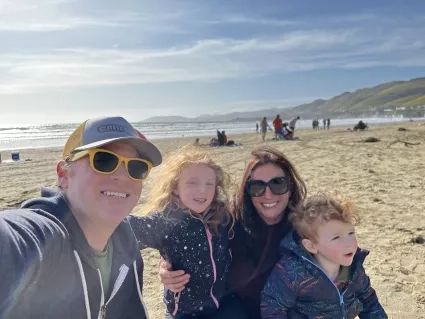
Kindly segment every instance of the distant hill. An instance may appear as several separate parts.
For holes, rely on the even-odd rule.
[[[160,116],[147,119],[145,122],[180,122],[231,121],[238,120],[242,121],[253,120],[257,121],[264,116],[269,117],[273,117],[277,114],[281,114],[285,119],[298,115],[306,119],[329,117],[334,117],[342,118],[382,116],[396,114],[402,114],[406,117],[424,116],[425,110],[425,78],[418,78],[407,81],[397,81],[385,83],[369,88],[364,88],[351,92],[345,92],[328,100],[319,99],[312,102],[288,108],[283,108],[263,109],[247,112],[236,112],[217,115],[203,115],[192,118],[177,116]]]
[[[154,116],[156,117],[151,117],[147,119],[146,119],[142,122],[173,122],[177,123],[178,122],[185,122],[192,121],[195,119],[179,116]]]
[[[425,101],[425,78],[418,78],[407,81],[398,81],[381,84],[371,88],[365,88],[357,90],[351,93],[347,92],[332,98],[317,106],[313,111],[309,105],[301,105],[292,109],[295,113],[299,112],[300,114],[312,112],[318,115],[341,116],[351,117],[352,116],[360,116],[364,114],[381,115],[388,113],[403,113],[409,116],[423,116]]]

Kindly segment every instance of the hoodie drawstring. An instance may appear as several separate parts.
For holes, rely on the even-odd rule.
[[[136,285],[138,293],[142,306],[143,306],[146,317],[146,319],[149,319],[149,317],[147,309],[144,303],[142,294],[139,281],[138,278],[137,268],[136,259],[133,263],[135,279],[136,283]]]
[[[74,254],[77,262],[80,273],[81,278],[83,287],[85,304],[86,308],[87,319],[91,319],[91,315],[89,303],[88,292],[87,285],[81,260],[76,250],[74,250]]]
[[[101,274],[99,268],[98,271],[101,289],[101,297],[99,314],[98,318],[103,318],[106,313],[106,306],[109,302],[115,295],[118,291],[124,281],[128,271],[128,267],[123,264],[120,268],[120,272],[114,285],[113,290],[109,299],[105,304],[104,289]],[[86,312],[87,319],[91,319],[91,310],[90,310],[88,293],[87,284],[82,263],[77,251],[74,249],[74,255],[77,262],[81,278],[83,289]],[[136,261],[133,262],[136,285],[139,297],[145,313],[147,319],[149,319],[148,313],[145,305],[143,301],[142,294],[138,278],[137,271]]]

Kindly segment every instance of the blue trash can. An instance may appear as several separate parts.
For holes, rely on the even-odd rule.
[[[16,161],[20,160],[20,155],[18,151],[15,151],[11,152],[11,154],[12,160]]]

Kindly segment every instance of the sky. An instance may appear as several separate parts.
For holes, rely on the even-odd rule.
[[[82,122],[91,117],[121,115],[133,122],[160,115],[178,115],[190,117],[201,115],[294,106],[321,98],[330,98],[341,93],[396,80],[407,80],[425,75],[425,1],[359,0],[355,1],[315,0],[177,0],[0,0],[0,125]]]

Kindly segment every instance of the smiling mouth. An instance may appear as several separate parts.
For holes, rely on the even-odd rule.
[[[206,202],[206,199],[203,199],[195,198],[194,201],[200,204],[202,204]]]
[[[277,204],[277,202],[272,202],[274,203],[262,203],[261,205],[266,208],[272,208],[276,206]]]
[[[126,193],[116,192],[105,191],[101,191],[101,194],[106,195],[104,196],[110,197],[124,199],[130,196],[130,195]]]

